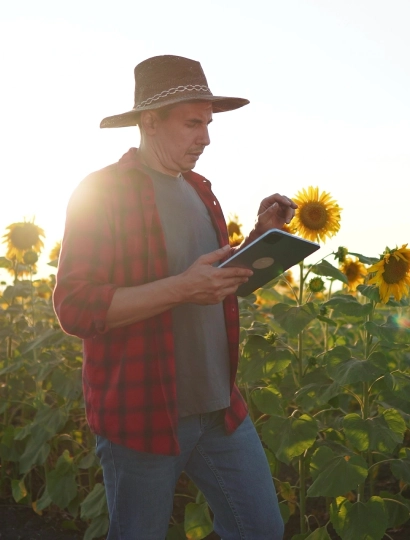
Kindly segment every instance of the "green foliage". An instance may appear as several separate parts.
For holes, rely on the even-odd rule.
[[[0,297],[0,491],[2,498],[12,498],[16,503],[31,505],[36,512],[65,512],[72,516],[72,520],[83,521],[89,525],[85,538],[99,538],[109,529],[104,490],[94,481],[102,474],[93,452],[94,440],[87,426],[82,395],[81,375],[82,361],[82,345],[80,340],[61,332],[50,300],[55,276],[43,280],[22,279],[16,274],[13,284],[3,287]],[[98,511],[84,511],[97,485],[100,487]],[[15,268],[12,261],[0,257],[0,266],[8,270]]]
[[[374,495],[365,503],[359,501],[353,504],[341,497],[336,500],[336,504],[332,505],[331,514],[331,521],[334,528],[343,540],[382,540],[388,525],[388,514],[383,499]]]
[[[300,281],[289,288],[290,280],[278,279],[246,298],[241,299],[240,361],[237,380],[262,441],[279,498],[281,514],[286,524],[296,514],[300,520],[300,530],[293,539],[329,540],[329,523],[342,540],[381,540],[388,529],[403,526],[410,518],[410,424],[410,338],[408,297],[381,305],[377,286],[358,285],[356,294],[348,291],[346,277],[340,269],[323,260],[312,266],[300,265]],[[50,301],[55,277],[44,280],[23,279],[18,271],[27,270],[0,256],[0,267],[3,272],[15,271],[13,285],[3,285],[0,296],[0,495],[14,503],[29,505],[38,513],[52,512],[71,517],[66,526],[86,525],[85,540],[102,538],[108,530],[108,513],[100,466],[94,452],[94,439],[87,426],[81,387],[82,341],[61,332]],[[203,539],[212,531],[211,513],[201,493],[191,486],[184,509],[184,519],[173,520],[166,540]],[[320,500],[325,501],[330,522],[309,519],[309,508]],[[306,286],[312,273],[325,278],[325,291],[313,292]],[[376,259],[355,254],[363,264],[372,264]],[[388,483],[383,484],[383,475],[390,474]]]
[[[325,260],[322,260],[321,262],[311,267],[311,271],[316,274],[320,276],[332,278],[340,281],[348,285],[348,281],[346,275],[344,274],[338,269],[329,263]]]
[[[310,469],[313,481],[307,492],[307,496],[314,497],[322,496],[329,497],[336,497],[356,488],[359,484],[365,480],[368,474],[367,465],[365,459],[358,455],[345,455],[335,452],[330,447],[322,446],[317,449],[312,457]]]
[[[316,439],[318,431],[315,419],[305,413],[299,417],[292,417],[284,418],[276,416],[271,416],[264,424],[262,428],[262,436],[267,445],[274,453],[277,459],[288,464],[295,457],[300,455],[313,445]],[[280,437],[277,436],[280,432]]]
[[[318,527],[313,533],[309,534],[306,538],[306,540],[330,540],[330,537],[327,531],[326,527]]]
[[[309,530],[308,507],[319,497],[326,501],[332,525],[342,540],[380,540],[389,528],[400,526],[409,521],[410,450],[407,446],[409,438],[410,398],[410,339],[408,299],[381,305],[377,286],[359,285],[356,293],[348,292],[346,275],[325,261],[306,267],[301,262],[299,285],[291,290],[276,286],[275,295],[268,294],[270,290],[261,289],[250,298],[240,299],[240,307],[247,315],[241,319],[241,357],[239,369],[239,380],[264,446],[275,459],[271,467],[285,523],[297,508],[300,516],[300,533],[292,539],[324,540],[330,538],[326,522],[318,523],[315,530]],[[328,291],[315,293],[308,286],[308,276],[312,273],[328,278]],[[293,488],[281,480],[281,470],[284,466],[293,468],[295,478]],[[390,491],[386,491],[380,474],[387,466],[391,472]],[[287,357],[288,363],[276,363],[276,370],[268,371],[268,360]],[[373,259],[356,254],[364,264],[373,264]],[[332,284],[338,282],[342,287],[332,293]]]
[[[189,540],[201,540],[207,537],[213,530],[212,520],[211,519],[208,506],[201,492],[198,492],[195,502],[190,502],[186,505],[185,512],[184,529],[186,536]]]

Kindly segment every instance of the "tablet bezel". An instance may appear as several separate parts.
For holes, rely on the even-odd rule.
[[[293,266],[299,263],[320,248],[319,244],[299,237],[278,229],[272,228],[233,255],[219,265],[220,268],[227,267],[239,267],[252,269],[254,273],[247,282],[239,286],[236,292],[236,296],[247,296],[256,290],[274,279]],[[264,258],[273,258],[273,263],[264,268],[256,268],[252,265],[257,261],[261,261]],[[272,243],[273,238],[276,240]]]

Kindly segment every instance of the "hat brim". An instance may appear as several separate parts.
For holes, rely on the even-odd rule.
[[[243,98],[212,96],[199,96],[196,98],[191,98],[187,100],[186,96],[172,96],[172,99],[166,100],[162,100],[159,104],[158,102],[117,115],[107,117],[102,120],[100,124],[100,128],[130,127],[131,126],[136,126],[139,113],[146,110],[152,110],[162,108],[170,105],[184,102],[201,101],[212,102],[212,108],[214,113],[225,112],[237,109],[250,103],[249,100]]]

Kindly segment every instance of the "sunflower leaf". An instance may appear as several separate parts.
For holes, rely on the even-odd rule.
[[[212,532],[213,528],[207,503],[198,504],[191,502],[186,505],[185,514],[184,527],[187,538],[191,540],[199,540],[204,538]]]
[[[318,314],[317,319],[331,326],[337,326],[337,323],[331,319],[327,318],[329,317],[325,317]]]
[[[326,526],[318,528],[306,537],[306,540],[331,540],[331,538],[328,533],[327,530]]]
[[[326,404],[333,398],[341,393],[340,384],[333,382],[330,384],[323,384],[315,383],[309,384],[303,387],[295,393],[295,399],[297,404],[302,406],[306,410],[311,410],[318,406]]]
[[[366,479],[368,473],[366,461],[360,456],[356,455],[351,456],[345,455],[338,455],[329,448],[322,446],[316,450],[311,459],[310,471],[314,480],[307,493],[308,497],[316,497],[320,496],[337,497],[355,488]]]
[[[317,305],[312,302],[309,302],[304,305],[296,307],[291,307],[286,304],[278,304],[274,305],[271,311],[277,321],[283,329],[291,335],[296,335],[302,331],[312,320],[316,318],[319,313],[319,309]]]
[[[379,258],[369,257],[365,256],[361,254],[350,252],[348,252],[349,255],[356,256],[359,260],[360,262],[365,264],[370,265],[376,264],[380,260]]]
[[[386,326],[380,326],[371,321],[365,323],[365,328],[371,335],[376,336],[381,340],[391,343],[410,344],[410,328],[403,328],[392,325]]]
[[[274,387],[264,387],[258,388],[252,391],[251,396],[253,402],[260,411],[265,414],[281,416],[283,415],[283,410],[280,399],[280,396],[277,391]]]
[[[326,369],[329,377],[341,385],[353,384],[362,381],[374,381],[379,376],[383,374],[383,371],[377,366],[366,360],[359,360],[351,357],[350,351],[347,347],[339,346],[325,353],[325,361]]]
[[[370,303],[366,304],[362,304],[357,301],[353,296],[349,295],[339,295],[332,298],[328,301],[323,304],[325,306],[335,310],[336,314],[338,313],[349,316],[364,317],[370,313],[372,309],[372,305]]]
[[[410,482],[410,461],[406,459],[394,459],[390,461],[390,467],[393,475],[398,479],[403,481],[404,483],[409,484]]]
[[[364,296],[377,303],[379,303],[381,300],[378,287],[374,285],[362,285],[362,284],[357,286],[357,290]]]
[[[380,497],[373,496],[365,503],[361,502],[351,503],[344,497],[337,498],[336,504],[331,505],[330,520],[334,528],[341,538],[345,540],[382,540],[385,531],[388,525],[388,514],[383,501]]]
[[[262,428],[262,438],[267,445],[274,453],[277,459],[287,464],[295,457],[300,455],[314,444],[318,431],[318,426],[316,420],[308,414],[303,414],[299,417],[293,417],[285,418],[274,415],[269,418],[264,424]]]
[[[0,257],[0,268],[4,268],[8,269],[12,267],[12,261],[11,261],[5,257]]]
[[[343,420],[343,428],[348,439],[358,451],[376,450],[380,452],[391,452],[402,442],[406,426],[404,421],[400,414],[394,409],[385,410],[381,415],[363,420],[357,413],[347,414]]]
[[[25,354],[34,349],[40,346],[44,346],[46,342],[47,343],[53,339],[51,338],[61,337],[62,333],[62,330],[57,330],[50,328],[43,333],[39,337],[23,346],[21,350],[21,354]]]
[[[292,358],[291,353],[288,349],[279,349],[273,346],[261,335],[254,334],[249,336],[242,353],[240,364],[239,377],[242,382],[251,383],[262,379],[285,369],[290,363]]]
[[[378,494],[383,500],[386,509],[388,514],[388,528],[396,528],[404,524],[410,517],[409,510],[409,501],[404,497],[400,494],[393,494],[387,491],[382,491]]]
[[[317,275],[326,277],[330,277],[337,280],[341,281],[346,284],[348,284],[348,280],[347,276],[338,269],[325,260],[311,267],[311,271]]]

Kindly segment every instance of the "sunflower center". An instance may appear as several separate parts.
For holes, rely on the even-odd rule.
[[[27,250],[33,247],[37,243],[39,239],[39,235],[37,231],[33,225],[29,223],[26,223],[21,226],[15,227],[10,233],[10,241],[12,245],[16,248],[20,250]]]
[[[405,278],[406,274],[409,270],[409,263],[401,259],[397,259],[391,255],[387,264],[385,264],[384,269],[383,278],[386,283],[391,284],[397,284]]]
[[[355,281],[360,275],[360,271],[358,265],[354,263],[352,263],[347,266],[345,273],[348,279],[348,281]]]
[[[321,229],[325,226],[327,222],[328,214],[326,209],[322,203],[318,202],[308,202],[301,208],[299,218],[300,216],[300,220],[304,226],[310,229],[317,230]]]

